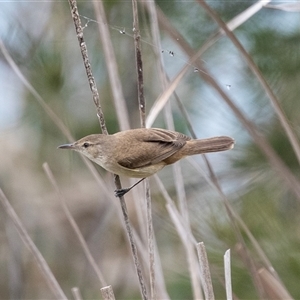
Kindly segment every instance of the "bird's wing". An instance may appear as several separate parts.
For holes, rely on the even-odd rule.
[[[164,160],[169,157],[175,153],[185,145],[187,140],[191,138],[179,133],[167,130],[159,129],[148,129],[147,134],[137,135],[136,143],[132,143],[127,147],[130,147],[130,157],[126,155],[126,146],[124,149],[124,154],[122,158],[117,162],[122,166],[131,169],[139,168],[148,166],[156,164]],[[140,150],[142,146],[143,151]]]

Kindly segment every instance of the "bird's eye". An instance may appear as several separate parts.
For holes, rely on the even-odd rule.
[[[87,142],[85,142],[83,145],[84,148],[87,148],[91,145]]]

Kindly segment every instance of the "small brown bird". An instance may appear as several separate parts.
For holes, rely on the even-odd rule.
[[[112,135],[98,134],[93,134],[85,137],[71,144],[60,145],[58,148],[74,150],[84,155],[108,171],[118,175],[123,175],[128,177],[143,178],[132,186],[126,189],[116,190],[116,196],[122,196],[146,177],[153,175],[167,165],[172,164],[181,159],[187,156],[212,152],[217,152],[232,149],[234,145],[234,140],[229,137],[223,136],[204,139],[193,139],[181,133],[163,129],[153,128],[148,129],[142,128],[119,132]]]

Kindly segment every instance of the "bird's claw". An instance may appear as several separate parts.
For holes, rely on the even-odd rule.
[[[125,195],[130,189],[131,188],[125,188],[121,189],[116,189],[114,192],[116,197],[121,197]]]

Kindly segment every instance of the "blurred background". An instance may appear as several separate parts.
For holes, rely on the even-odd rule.
[[[66,200],[67,204],[108,284],[112,285],[117,299],[140,299],[139,291],[130,251],[123,228],[118,200],[113,197],[113,176],[95,166],[112,197],[107,196],[78,154],[57,150],[57,146],[67,142],[67,138],[46,111],[45,106],[51,109],[77,139],[92,133],[99,133],[100,129],[67,1],[29,2],[0,2],[0,36],[2,43],[0,57],[0,186],[19,216],[34,242],[46,260],[66,295],[71,298],[70,288],[78,285],[84,299],[100,298],[99,290],[101,286],[65,216],[61,204],[42,167],[43,162],[48,163]],[[157,66],[157,52],[161,54],[167,75],[171,80],[185,65],[190,67],[176,89],[176,94],[185,108],[198,138],[227,135],[236,139],[236,147],[231,151],[206,155],[228,202],[249,229],[274,268],[283,285],[293,298],[300,298],[300,240],[299,197],[295,191],[299,182],[299,162],[266,92],[241,55],[225,35],[218,40],[199,58],[204,70],[196,68],[182,48],[182,38],[195,52],[220,29],[197,1],[169,1],[154,2],[168,22],[181,34],[173,40],[167,30],[161,29],[161,48],[157,48],[151,35],[149,14],[145,5],[139,4],[139,15],[144,73],[144,91],[147,113],[163,90]],[[299,138],[300,118],[300,10],[297,1],[272,2],[242,23],[234,33],[256,64],[276,96],[294,134]],[[243,253],[238,250],[239,241],[220,194],[206,179],[210,174],[205,161],[201,156],[180,162],[192,232],[198,242],[203,241],[207,249],[216,299],[225,299],[223,267],[223,254],[228,249],[232,249],[232,283],[236,299],[258,299],[264,293],[271,299],[270,293],[260,291]],[[0,299],[49,299],[53,297],[31,255],[22,242],[6,213],[0,209]],[[154,231],[167,292],[171,299],[193,299],[193,294],[185,250],[166,208],[166,202],[155,179],[150,178]],[[137,93],[134,41],[132,34],[132,5],[130,1],[105,1],[104,6],[111,40],[115,54],[124,97],[131,129],[140,126]],[[112,100],[112,92],[93,2],[85,1],[78,4],[92,68],[96,81],[109,133],[120,131],[117,109]],[[261,149],[237,116],[216,91],[201,76],[206,70],[258,133],[265,138],[283,167],[282,172]],[[250,1],[206,1],[224,22],[229,21],[256,2]],[[126,196],[130,219],[138,236],[144,241],[145,230],[136,205],[145,206],[142,194],[135,195],[133,191]],[[176,204],[179,196],[172,167],[167,167],[158,174]],[[191,136],[175,98],[170,97],[170,106],[176,130]],[[257,269],[265,266],[248,235],[242,230],[243,240]],[[42,105],[30,91],[4,55],[5,48],[16,67],[42,98]],[[161,112],[152,127],[167,128],[166,116]],[[288,183],[287,176],[294,178],[295,190]],[[124,187],[131,182],[121,178]]]

